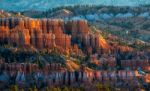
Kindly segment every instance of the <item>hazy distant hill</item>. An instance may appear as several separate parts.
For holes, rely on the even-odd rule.
[[[14,13],[3,11],[5,10],[0,10],[0,18],[4,18],[15,17],[23,18],[26,17],[17,12],[12,12]]]
[[[32,9],[41,10],[46,10],[46,9],[58,7],[62,6],[77,5],[88,5],[86,4],[91,5],[107,5],[122,6],[134,6],[146,4],[150,4],[150,0],[93,0],[95,1],[91,0],[0,0],[0,9],[9,10],[17,11],[28,10]]]

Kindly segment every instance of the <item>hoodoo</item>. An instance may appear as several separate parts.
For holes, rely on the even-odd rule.
[[[56,46],[60,47],[64,49],[69,49],[73,47],[73,45],[77,43],[78,46],[83,48],[89,48],[89,47],[93,49],[96,48],[96,50],[102,49],[107,50],[109,49],[108,45],[106,41],[102,36],[98,34],[98,35],[95,34],[90,31],[90,27],[88,26],[87,21],[83,20],[69,21],[66,23],[62,20],[56,19],[39,19],[21,18],[3,18],[5,19],[0,19],[0,34],[1,34],[0,38],[1,42],[6,41],[6,43],[9,43],[14,46],[23,46],[21,47],[28,46],[32,46],[38,49],[49,48]],[[83,45],[81,46],[81,44],[85,44]],[[80,43],[77,42],[81,41],[80,42]]]

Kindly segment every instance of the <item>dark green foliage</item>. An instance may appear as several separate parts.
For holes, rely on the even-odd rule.
[[[37,11],[40,12],[40,13],[30,17],[36,18],[40,18],[45,17],[43,18],[50,17],[55,17],[51,14],[53,13],[60,10],[65,9],[69,10],[70,11],[74,13],[72,14],[76,16],[77,15],[95,14],[95,12],[100,11],[102,13],[104,13],[113,14],[114,16],[119,13],[125,14],[126,13],[134,13],[132,14],[136,16],[143,12],[149,11],[150,9],[148,6],[142,6],[142,9],[140,5],[140,7],[131,7],[133,8],[126,6],[122,6],[118,7],[114,6],[104,6],[100,5],[102,6],[90,5],[78,5],[74,6],[63,6],[55,8],[50,9],[46,11]],[[27,10],[26,12],[28,12]],[[23,15],[23,12],[22,13]]]
[[[121,28],[132,29],[134,27],[133,23],[129,22],[122,22],[116,23],[118,22],[112,22],[114,23],[110,23],[113,25],[123,27]]]
[[[26,51],[17,49],[17,51],[12,50],[8,48],[0,47],[0,57],[5,59],[5,62],[9,62],[9,63],[13,62],[24,63],[22,62],[33,63],[37,63],[41,66],[40,67],[44,66],[45,62],[54,63],[64,63],[65,61],[65,57],[64,57],[58,53],[57,52],[45,53],[47,52],[43,53],[39,54],[40,53],[30,51]]]
[[[99,68],[96,64],[92,63],[90,63],[89,62],[88,67],[95,70],[98,70]]]
[[[144,24],[142,27],[142,29],[146,29],[150,28],[150,24]]]

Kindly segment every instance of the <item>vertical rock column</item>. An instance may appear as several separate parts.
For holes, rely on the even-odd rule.
[[[41,22],[41,27],[42,25],[41,29],[42,27],[42,32],[45,33],[49,32],[47,31],[50,30],[49,28],[51,26],[47,24],[49,24],[49,18],[48,20],[46,19],[42,19]]]
[[[51,33],[46,33],[48,34],[43,34],[43,40],[45,49],[46,48],[53,48],[55,45],[55,35]]]
[[[10,33],[10,44],[11,44],[16,47],[17,45],[18,47],[20,43],[19,40],[19,35],[18,31],[14,29],[14,31],[13,29]]]
[[[23,34],[22,38],[23,36],[23,42],[24,44],[22,45],[27,46],[31,45],[30,44],[30,37],[29,30],[28,29],[24,29],[22,30],[23,32],[22,36]]]
[[[35,47],[36,47],[36,37],[35,32],[32,28],[30,31],[30,36],[31,40],[30,38],[31,42],[31,45]]]
[[[36,43],[36,47],[40,49],[44,48],[43,47],[43,35],[42,30],[35,30]]]
[[[8,43],[9,33],[9,28],[8,27],[0,26],[0,41],[3,43]]]

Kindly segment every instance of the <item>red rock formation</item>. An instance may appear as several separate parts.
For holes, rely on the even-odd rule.
[[[47,33],[50,29],[49,26],[50,28],[49,22],[50,24],[49,20],[45,19],[42,19],[41,22],[41,28],[43,32],[43,33]],[[47,32],[47,30],[48,30],[48,31]]]
[[[78,32],[82,34],[86,34],[85,35],[89,33],[89,28],[87,22],[88,21],[82,20],[84,21],[81,20],[79,21],[78,22],[78,28],[79,28]]]
[[[139,67],[145,69],[147,69],[150,65],[148,62],[148,60],[134,59],[130,60],[121,60],[121,66],[124,68],[130,67],[128,68],[133,69],[138,69]]]
[[[102,72],[100,71],[96,71],[95,73],[95,77],[98,81],[102,81]]]
[[[75,53],[76,56],[82,56],[83,54],[84,53],[80,50],[82,49],[79,49],[77,44],[74,44],[72,48],[72,52]]]
[[[59,69],[58,67],[62,68],[62,67],[56,64],[46,64],[44,68],[40,70],[36,64],[30,64],[22,63],[24,64],[12,63],[1,63],[0,66],[0,70],[5,72],[6,73],[10,76],[14,76],[16,80],[16,84],[17,83],[24,80],[22,79],[26,79],[27,75],[29,74],[35,77],[35,81],[38,81],[38,77],[42,76],[46,83],[52,86],[56,86],[64,84],[69,85],[74,85],[74,83],[83,83],[87,85],[87,84],[101,81],[103,84],[114,83],[113,85],[115,84],[117,80],[123,80],[126,82],[133,83],[131,82],[137,81],[138,78],[140,78],[144,79],[145,82],[149,83],[149,75],[141,75],[136,71],[132,70],[124,71],[126,70],[121,70],[117,72],[113,71],[94,71],[86,68],[79,71],[79,70],[75,72],[73,71],[71,72],[64,70]],[[23,75],[25,76],[20,79],[18,79],[18,76],[23,76]],[[138,86],[136,83],[134,84],[130,84],[134,86]],[[34,72],[34,74],[31,73]],[[35,84],[40,84],[38,83],[37,83]],[[97,80],[92,80],[95,79]]]
[[[37,30],[39,29],[35,30],[35,39],[36,47],[42,49],[43,47],[43,37],[42,30]]]
[[[24,23],[20,21],[19,25],[12,29],[12,31],[10,31],[10,37],[9,35],[10,42],[9,40],[10,44],[12,44],[16,46],[29,46],[30,44],[30,39],[29,30],[28,29],[24,29]]]
[[[55,45],[55,35],[51,33],[46,33],[48,34],[43,34],[43,40],[45,49],[46,48],[53,48]]]
[[[150,71],[150,64],[149,66],[145,66],[144,69],[144,70],[149,71]]]
[[[102,51],[103,50],[104,52],[108,52],[109,51],[109,46],[105,39],[100,34],[96,34],[96,37],[95,40],[97,41],[95,43],[96,43],[96,46],[95,46],[97,51],[101,50]],[[101,49],[102,49],[102,50]]]
[[[146,77],[145,75],[144,79],[146,83],[150,83],[150,74],[146,74]]]
[[[36,47],[36,37],[35,32],[32,28],[30,31],[30,35],[31,41],[32,46]]]
[[[8,27],[0,26],[0,40],[1,42],[8,41],[9,35],[9,28]]]
[[[109,45],[107,42],[99,33],[95,34],[89,33],[91,34],[83,35],[83,43],[86,47],[90,47],[89,46],[93,48],[91,49],[95,49],[98,53],[104,52],[108,52],[110,50]]]
[[[24,29],[25,28],[24,21],[23,19],[19,19],[18,22],[18,24],[19,28]]]
[[[89,28],[87,22],[88,21],[82,20],[78,21],[71,21],[66,24],[67,29],[66,27],[68,33],[69,31],[74,39],[75,38],[77,37],[77,36],[82,38],[82,35],[85,35],[89,33]]]
[[[36,26],[36,20],[32,19],[29,19],[28,24],[29,22],[29,29],[35,29],[39,26]]]
[[[118,73],[119,78],[123,80],[127,80],[127,78],[126,71],[120,70]]]
[[[9,36],[10,40],[10,42],[9,40],[10,44],[12,44],[14,46],[19,46],[21,44],[19,43],[23,43],[22,42],[19,37],[20,36],[18,30],[12,30],[10,33],[10,38]]]
[[[104,50],[109,50],[109,46],[104,38],[98,34],[95,35],[94,33],[90,32],[90,29],[87,23],[88,22],[83,20],[75,21],[70,21],[66,23],[63,22],[65,21],[53,19],[40,19],[22,18],[12,18],[8,19],[0,19],[0,27],[1,25],[0,32],[0,40],[9,39],[11,40],[6,40],[12,45],[21,46],[30,45],[36,48],[42,49],[43,48],[51,48],[55,46],[56,47],[63,50],[66,49],[70,50],[70,49],[74,47],[70,46],[73,44],[74,45],[75,43],[78,44],[79,47],[83,47],[83,49],[83,50],[80,49],[78,47],[78,53],[79,55],[83,53],[82,52],[84,50],[86,53],[90,55],[91,54],[96,51],[99,53],[100,53]],[[71,35],[66,35],[69,34]],[[80,42],[78,43],[75,42]]]
[[[117,49],[122,52],[132,52],[133,50],[133,48],[126,46],[118,46]]]
[[[29,46],[30,44],[30,39],[29,30],[27,29],[23,29],[22,31],[22,35],[23,39],[22,37],[23,41],[22,39],[23,43],[23,46]]]
[[[29,29],[29,18],[25,18],[27,19],[24,19],[24,25],[26,29]]]

